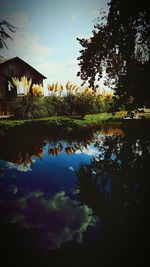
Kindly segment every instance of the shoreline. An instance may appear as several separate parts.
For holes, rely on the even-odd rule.
[[[104,113],[96,114],[86,115],[84,119],[80,119],[79,117],[55,116],[46,118],[42,118],[26,120],[5,119],[0,120],[0,128],[2,128],[7,129],[21,126],[36,127],[60,128],[74,130],[84,128],[94,128],[100,126],[104,123],[125,123],[146,122],[150,123],[150,116],[144,118],[138,119],[125,119],[124,117],[126,113],[127,112],[121,111],[113,115],[110,113]]]

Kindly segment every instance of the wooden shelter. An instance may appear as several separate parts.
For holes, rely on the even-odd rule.
[[[9,114],[9,110],[10,102],[14,100],[17,96],[17,91],[9,87],[9,81],[11,81],[12,77],[15,77],[19,79],[25,75],[26,76],[28,80],[32,78],[32,83],[38,84],[42,84],[43,86],[43,80],[47,78],[46,77],[40,73],[30,65],[18,57],[13,57],[15,58],[5,59],[4,58],[0,59],[0,115],[5,115]]]

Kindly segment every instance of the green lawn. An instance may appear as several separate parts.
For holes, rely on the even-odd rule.
[[[35,124],[39,123],[44,125],[51,126],[58,126],[77,127],[81,127],[92,126],[100,124],[105,121],[109,121],[110,120],[115,121],[122,120],[125,114],[125,112],[118,112],[114,115],[113,115],[110,113],[93,114],[84,116],[84,119],[81,119],[77,117],[58,116],[54,116],[46,118],[35,119],[29,120],[22,120],[4,119],[0,120],[0,126],[5,126],[6,128],[13,127],[25,124],[31,124],[29,123]]]
[[[110,113],[105,113],[86,115],[83,120],[78,117],[60,116],[55,116],[44,118],[35,119],[29,120],[21,120],[5,119],[1,119],[0,122],[0,128],[5,130],[19,126],[23,125],[29,127],[37,127],[37,129],[44,128],[53,128],[60,127],[69,132],[70,131],[83,128],[97,127],[101,125],[102,123],[107,122],[126,122],[128,121],[124,119],[124,117],[126,113],[125,111],[120,111],[113,115]],[[150,120],[150,113],[145,113],[143,114],[147,122],[149,122]],[[141,120],[142,119],[138,120],[133,119],[135,120],[130,120],[130,122],[135,121],[140,122]]]

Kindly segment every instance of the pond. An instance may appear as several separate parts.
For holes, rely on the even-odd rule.
[[[53,129],[44,129],[36,127],[20,127],[0,132],[0,220],[1,252],[5,259],[6,266],[10,266],[8,262],[10,261],[12,266],[50,266],[51,263],[54,267],[58,263],[65,264],[85,264],[98,262],[110,267],[110,263],[119,264],[115,266],[127,266],[126,264],[143,261],[146,256],[146,241],[149,231],[148,210],[149,172],[150,154],[149,125],[144,122],[104,124],[98,129],[94,130],[67,131],[62,133]]]

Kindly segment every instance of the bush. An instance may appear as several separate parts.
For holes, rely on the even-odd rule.
[[[71,116],[76,115],[76,109],[77,99],[77,95],[70,93],[65,96],[64,97],[64,101],[66,105],[67,109],[67,115]]]
[[[69,108],[67,102],[66,103],[64,97],[60,96],[47,96],[49,97],[45,97],[45,102],[46,108],[48,112],[49,117],[50,116],[59,115],[68,115],[69,113]]]
[[[95,111],[94,107],[95,99],[93,96],[84,94],[85,93],[75,94],[70,93],[64,96],[52,96],[46,97],[46,107],[48,111],[49,116],[54,115],[60,115],[79,116],[84,117],[85,115],[90,113],[94,113]]]
[[[79,116],[83,119],[86,114],[97,114],[101,112],[107,112],[111,110],[113,106],[113,100],[104,99],[94,94],[89,94],[82,92],[84,93],[75,93],[77,94],[69,93],[63,96],[56,96],[56,95],[44,97],[36,97],[29,94],[23,97],[18,97],[12,107],[12,111],[15,118],[22,119],[26,119],[39,118],[53,116],[61,115],[72,116]]]
[[[12,111],[14,115],[15,118],[20,119],[29,119],[36,118],[47,117],[48,116],[48,112],[45,103],[45,98],[41,98],[35,97],[28,95],[25,96],[20,98],[18,97],[15,102],[12,106]]]
[[[95,97],[92,95],[87,95],[83,93],[80,93],[76,94],[68,94],[64,99],[64,100],[67,104],[68,109],[69,113],[69,115],[78,115],[82,117],[83,118],[86,114],[93,113],[94,113]]]

